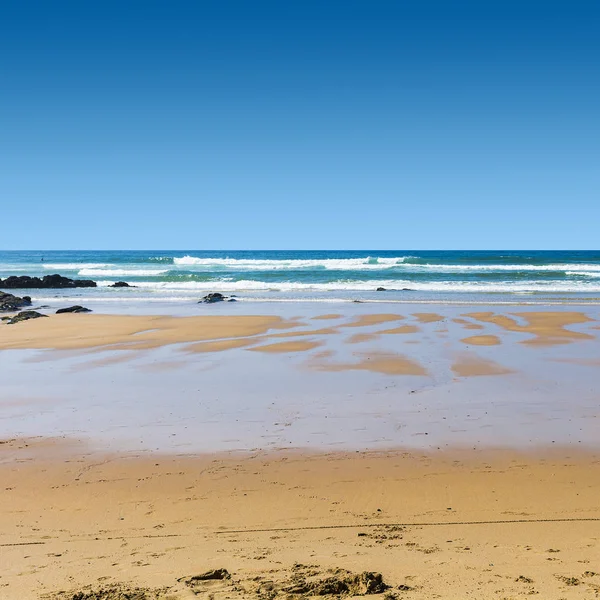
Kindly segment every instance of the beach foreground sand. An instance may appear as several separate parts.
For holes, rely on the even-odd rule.
[[[0,394],[0,594],[1,600],[123,600],[348,598],[365,595],[384,598],[509,599],[535,595],[552,600],[600,597],[600,469],[597,311],[465,309],[461,307],[374,313],[371,308],[353,305],[340,314],[289,308],[274,314],[207,314],[196,316],[57,315],[0,328],[2,387]]]
[[[504,451],[309,453],[291,452],[196,456],[87,456],[85,448],[59,440],[13,440],[2,445],[0,518],[2,567],[0,593],[2,599],[57,598],[259,598],[302,598],[333,591],[332,597],[349,597],[369,591],[369,579],[353,578],[365,571],[380,573],[389,598],[514,598],[537,594],[546,599],[597,597],[600,590],[600,455],[559,449],[538,454]],[[224,568],[229,577],[204,581],[193,577]],[[117,586],[122,595],[103,596]],[[139,596],[126,594],[139,587]]]

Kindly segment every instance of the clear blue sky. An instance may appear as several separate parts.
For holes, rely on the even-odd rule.
[[[1,3],[0,29],[0,249],[112,248],[341,249],[364,248],[600,248],[600,3],[592,2],[510,1],[443,2],[413,1],[165,1],[31,2],[14,0]]]

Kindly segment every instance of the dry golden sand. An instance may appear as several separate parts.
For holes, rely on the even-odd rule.
[[[473,323],[465,319],[460,318],[456,318],[451,320],[453,321],[453,322],[461,325],[465,328],[463,329],[476,330],[480,330],[484,328],[483,325],[477,324],[478,323]]]
[[[421,323],[426,323],[439,322],[444,320],[443,316],[436,313],[413,313],[412,317],[413,316]]]
[[[487,323],[492,323],[501,327],[507,331],[533,334],[534,338],[525,340],[521,343],[535,345],[551,345],[567,343],[578,340],[595,339],[592,335],[565,329],[569,325],[582,324],[594,320],[579,312],[559,311],[557,312],[524,312],[511,314],[527,321],[528,325],[519,325],[515,319],[505,315],[501,315],[490,312],[480,312],[463,315]]]
[[[259,338],[237,338],[229,339],[197,343],[186,346],[184,350],[192,352],[219,352],[231,349],[246,347],[256,343],[261,339]]]
[[[427,375],[427,371],[420,365],[414,361],[399,354],[375,351],[355,354],[360,360],[356,362],[339,362],[327,360],[329,355],[322,355],[319,357],[313,357],[309,364],[312,368],[323,371],[342,371],[361,370],[390,375],[411,375],[422,376]]]
[[[285,342],[282,342],[258,346],[249,348],[250,351],[255,351],[269,353],[283,353],[304,352],[319,347],[323,343],[316,341],[289,341]]]
[[[378,331],[374,333],[362,333],[356,334],[347,339],[346,342],[351,344],[377,340],[381,334],[404,334],[415,333],[419,331],[418,327],[409,325],[406,325],[395,328]]]
[[[343,315],[339,314],[323,314],[325,315],[320,315],[313,317],[312,316],[312,320],[333,320],[338,319],[343,317]]]
[[[359,333],[352,336],[345,341],[350,344],[361,343],[378,339],[378,334],[366,333]]]
[[[176,343],[203,341],[249,336],[267,333],[270,329],[285,329],[299,326],[298,321],[286,320],[276,316],[208,316],[186,317],[71,314],[63,315],[53,315],[48,318],[32,320],[10,326],[3,326],[0,341],[0,350],[26,348],[68,350],[112,346],[117,349],[148,349]]]
[[[338,333],[338,330],[335,328],[321,328],[323,329],[296,331],[279,333],[275,334],[271,334],[267,337],[272,338],[276,338],[299,337],[305,336],[324,335],[329,335]]]
[[[512,371],[495,362],[477,356],[472,354],[463,354],[458,357],[451,367],[454,373],[461,377],[485,376],[511,374]]]
[[[406,325],[395,328],[387,329],[377,333],[384,334],[407,334],[416,333],[420,331],[418,327],[411,325]]]
[[[362,315],[358,317],[353,321],[349,323],[342,325],[344,327],[359,327],[379,324],[394,321],[401,320],[405,318],[404,316],[396,314],[370,314],[366,315]]]
[[[498,345],[502,342],[499,337],[494,335],[477,335],[464,338],[460,341],[468,345],[472,345],[489,346]]]
[[[4,600],[32,600],[43,595],[72,600],[74,593],[88,586],[95,590],[119,585],[144,588],[146,595],[134,598],[182,599],[196,597],[218,600],[313,597],[289,592],[302,579],[313,581],[344,579],[346,572],[380,571],[394,597],[416,599],[507,599],[534,595],[545,600],[595,598],[600,590],[600,505],[600,461],[598,455],[557,450],[552,453],[518,454],[506,451],[423,454],[410,452],[303,454],[294,452],[237,456],[168,457],[83,456],[83,448],[44,439],[25,448],[22,439],[0,444],[0,542],[0,597]],[[231,572],[231,579],[202,582],[190,577],[221,567]],[[110,596],[118,600],[133,596]],[[56,596],[61,589],[71,593]]]
[[[144,350],[177,343],[214,342],[214,351],[242,347],[250,343],[238,341],[227,343],[223,341],[268,334],[270,338],[315,335],[330,335],[338,332],[338,328],[326,328],[309,331],[299,330],[272,334],[273,330],[288,330],[304,326],[300,318],[286,319],[276,316],[207,316],[185,317],[67,314],[23,322],[13,326],[1,325],[0,349],[55,349],[76,351],[87,350],[121,349]],[[512,313],[528,323],[521,325],[511,316],[489,312],[480,312],[463,315],[501,328],[506,331],[533,335],[522,343],[534,345],[551,345],[593,339],[593,334],[569,330],[568,326],[588,323],[594,320],[580,312],[562,311]],[[337,327],[355,327],[372,326],[404,319],[400,314],[367,314]],[[411,324],[368,334],[415,333],[419,330]],[[414,313],[415,318],[422,323],[438,322],[444,318],[436,313]],[[468,329],[481,328],[481,325],[458,318],[453,320]],[[198,351],[210,350],[210,346],[199,346]],[[322,315],[332,318],[337,315]]]

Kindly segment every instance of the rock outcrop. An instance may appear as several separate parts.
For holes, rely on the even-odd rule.
[[[0,291],[0,312],[15,312],[23,307],[31,305],[31,298],[28,296],[19,297],[11,294]]]
[[[9,320],[7,322],[8,325],[17,323],[23,321],[44,317],[48,316],[32,310],[29,311],[23,311],[14,316]]]
[[[110,285],[109,287],[117,288],[128,287],[134,287],[136,286],[132,286],[126,282],[122,281],[118,281]]]
[[[203,297],[198,303],[205,303],[209,304],[214,303],[226,301],[230,302],[234,302],[236,301],[234,297],[228,297],[220,293],[216,292],[217,293],[210,293]]]
[[[56,310],[56,314],[73,313],[83,313],[92,312],[91,309],[78,305],[77,305],[69,307]]]
[[[11,276],[3,280],[0,279],[0,288],[11,289],[52,289],[75,288],[81,288],[96,287],[97,283],[91,280],[72,279],[56,274],[45,276],[41,278],[37,277],[23,276]]]

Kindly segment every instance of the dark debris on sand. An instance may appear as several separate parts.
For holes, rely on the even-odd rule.
[[[169,596],[169,588],[157,589],[131,587],[120,585],[111,585],[95,589],[91,586],[87,586],[84,590],[73,592],[59,592],[55,594],[46,595],[42,596],[42,600],[166,600],[169,598],[175,599],[174,595]]]
[[[273,570],[250,574],[245,577],[232,575],[225,569],[215,569],[191,576],[180,578],[173,587],[157,589],[131,587],[124,584],[99,587],[87,586],[83,589],[69,592],[61,592],[42,596],[42,600],[177,600],[189,597],[190,592],[199,597],[215,600],[240,600],[244,599],[265,600],[308,600],[312,598],[327,600],[344,600],[352,597],[377,595],[388,600],[396,597],[392,586],[385,583],[380,573],[368,572],[356,573],[343,569],[335,569],[323,570],[316,566],[295,564],[290,570],[273,571]],[[407,589],[404,585],[396,590]]]
[[[269,572],[266,576],[258,575],[246,580],[234,578],[226,570],[222,569],[186,578],[182,580],[195,594],[210,593],[216,599],[221,597],[234,599],[253,598],[259,600],[323,598],[336,599],[360,596],[382,594],[392,587],[384,582],[381,574],[370,572],[356,574],[343,569],[331,569],[324,572],[317,567],[295,564],[290,571],[283,571],[278,578],[278,573]]]

